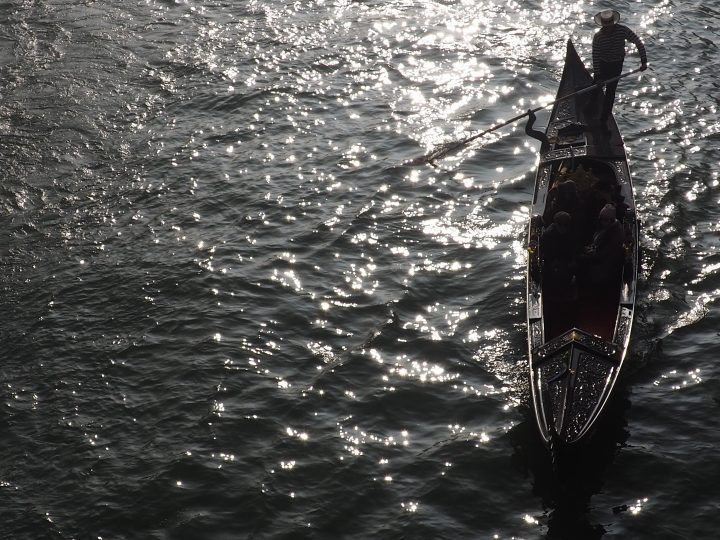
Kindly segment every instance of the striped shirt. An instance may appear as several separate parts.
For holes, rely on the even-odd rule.
[[[626,26],[618,24],[614,24],[600,29],[595,35],[593,39],[592,55],[593,61],[593,69],[597,74],[599,62],[619,62],[623,60],[625,56],[625,42],[628,41],[636,45],[643,65],[647,63],[647,57],[644,44],[636,34]]]

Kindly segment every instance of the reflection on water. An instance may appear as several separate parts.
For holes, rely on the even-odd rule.
[[[547,528],[546,538],[567,540],[576,538],[599,539],[607,532],[602,520],[593,515],[609,514],[608,509],[597,509],[591,499],[603,489],[608,468],[612,466],[618,452],[626,443],[629,437],[626,416],[630,406],[626,388],[618,387],[615,396],[608,404],[608,408],[589,444],[570,454],[566,454],[555,459],[539,440],[534,417],[530,417],[513,428],[509,434],[514,451],[513,462],[519,469],[530,473],[533,484],[533,493],[540,498],[546,513],[541,520]],[[619,505],[611,509],[614,514],[629,510],[634,514],[639,513],[641,505],[637,504],[631,507]]]

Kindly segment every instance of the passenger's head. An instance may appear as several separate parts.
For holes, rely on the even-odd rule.
[[[617,213],[615,205],[609,203],[604,206],[600,212],[599,217],[599,222],[602,227],[606,227],[612,225],[616,220],[616,213]]]
[[[554,215],[553,221],[560,230],[564,231],[570,228],[572,220],[571,216],[568,212],[560,211]]]

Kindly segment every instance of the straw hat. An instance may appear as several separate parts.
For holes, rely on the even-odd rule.
[[[595,23],[599,26],[610,26],[618,23],[620,19],[620,14],[617,10],[607,9],[609,10],[604,10],[598,13],[594,16]]]

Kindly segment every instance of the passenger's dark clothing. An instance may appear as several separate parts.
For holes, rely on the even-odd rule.
[[[606,204],[615,202],[613,198],[613,185],[608,179],[604,177],[594,183],[591,189],[586,193],[586,206],[588,215],[597,217]],[[596,221],[594,221],[587,232],[591,237],[595,228]],[[588,242],[592,239],[588,237]]]
[[[614,223],[596,232],[592,243],[583,259],[587,264],[587,277],[589,282],[597,285],[612,284],[619,280],[622,272],[624,256],[623,246],[624,242],[624,231],[621,223],[615,219]]]
[[[553,296],[565,296],[570,293],[574,274],[575,243],[570,228],[560,228],[557,223],[552,223],[542,234],[540,240],[540,253],[542,264],[543,282],[547,293]]]

